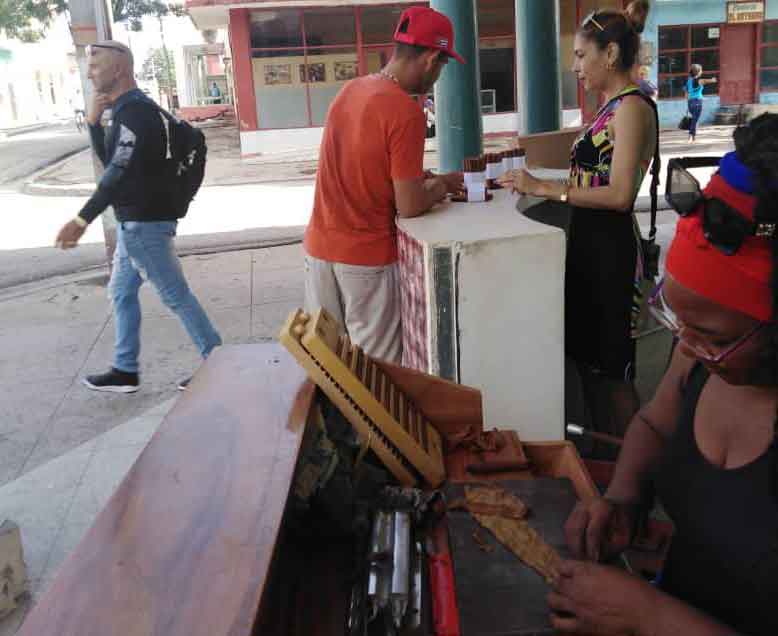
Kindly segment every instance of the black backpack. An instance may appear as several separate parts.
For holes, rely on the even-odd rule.
[[[149,99],[159,111],[163,119],[166,136],[166,156],[164,164],[167,177],[172,185],[170,191],[171,203],[178,218],[183,218],[202,183],[204,176],[207,152],[207,148],[204,133],[187,122],[174,116]]]

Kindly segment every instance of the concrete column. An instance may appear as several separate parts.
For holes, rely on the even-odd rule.
[[[450,17],[453,24],[455,49],[467,62],[463,65],[452,59],[448,63],[435,87],[435,105],[436,127],[440,172],[462,171],[464,157],[482,154],[482,121],[480,101],[480,74],[478,50],[478,30],[475,0],[431,0],[431,7]]]
[[[249,10],[244,8],[229,9],[229,35],[235,90],[236,114],[238,121],[239,131],[253,131],[258,129],[256,94],[254,89],[250,34],[250,17]]]
[[[559,52],[558,0],[548,0],[541,2],[534,0],[516,0],[517,87],[519,130],[520,134],[543,132],[560,129],[561,119]]]

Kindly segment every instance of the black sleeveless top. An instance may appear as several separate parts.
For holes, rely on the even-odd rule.
[[[700,394],[710,374],[699,363],[691,371],[684,391],[683,408],[675,434],[668,444],[655,476],[656,492],[675,525],[675,533],[661,579],[661,589],[747,636],[778,636],[778,612],[773,604],[778,604],[778,502],[774,490],[778,444],[774,441],[766,452],[752,462],[736,469],[722,469],[711,465],[698,448],[694,433],[694,417]]]

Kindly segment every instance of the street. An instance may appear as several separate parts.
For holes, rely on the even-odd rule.
[[[86,148],[89,144],[87,131],[78,132],[73,121],[52,126],[40,130],[0,139],[0,185],[10,184],[29,176],[64,157]]]

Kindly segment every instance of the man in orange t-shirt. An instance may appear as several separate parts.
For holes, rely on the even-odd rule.
[[[313,211],[305,236],[305,306],[310,312],[322,307],[345,326],[352,342],[374,357],[400,363],[402,349],[395,216],[412,217],[422,214],[451,193],[462,190],[461,172],[431,177],[423,171],[426,120],[422,109],[411,95],[427,95],[450,57],[465,62],[453,49],[453,29],[448,17],[427,7],[412,7],[403,12],[394,36],[396,47],[392,58],[380,73],[358,78],[345,85],[329,109],[322,142]]]

